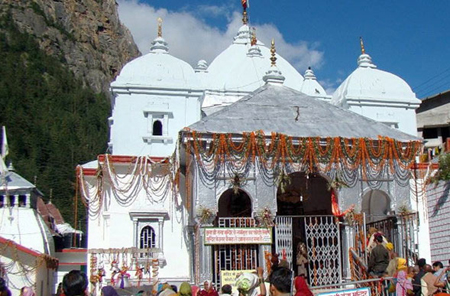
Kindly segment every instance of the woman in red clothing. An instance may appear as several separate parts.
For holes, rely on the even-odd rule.
[[[298,275],[300,276],[295,277],[294,282],[295,289],[296,291],[295,296],[312,296],[314,295],[310,290],[306,281],[303,275]]]

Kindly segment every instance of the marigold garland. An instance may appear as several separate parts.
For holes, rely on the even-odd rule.
[[[208,167],[213,170],[218,165],[223,165],[226,161],[244,168],[249,162],[255,163],[256,157],[266,170],[274,170],[277,165],[282,168],[289,165],[297,164],[312,171],[319,170],[326,173],[334,169],[341,169],[354,170],[361,169],[362,177],[367,180],[368,168],[372,172],[380,172],[388,166],[390,173],[394,173],[396,165],[407,171],[421,147],[421,142],[417,141],[402,142],[386,137],[379,136],[378,139],[329,137],[325,138],[318,137],[296,138],[282,134],[272,132],[268,138],[263,131],[247,132],[238,137],[236,135],[215,133],[207,135],[213,139],[209,142],[210,148],[207,152],[200,149],[207,140],[202,133],[185,129],[182,136],[191,139],[194,147],[193,154],[200,166],[204,167],[213,154],[213,163],[209,163]]]

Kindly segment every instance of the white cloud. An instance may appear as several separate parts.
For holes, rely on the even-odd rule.
[[[169,44],[169,50],[171,54],[195,66],[198,60],[203,59],[209,63],[232,43],[233,39],[242,23],[242,17],[241,13],[231,11],[227,3],[220,6],[198,6],[195,11],[191,12],[187,9],[180,11],[170,11],[166,9],[157,9],[147,4],[140,3],[136,0],[119,0],[119,15],[122,22],[129,28],[138,47],[143,54],[149,51],[151,43],[157,34],[157,20],[160,16],[163,20],[163,36]],[[301,40],[294,44],[285,41],[281,32],[273,24],[252,24],[256,29],[258,39],[267,45],[273,37],[276,43],[277,52],[292,64],[302,74],[308,66],[319,69],[323,62],[323,53],[317,49],[318,44],[310,44]],[[227,24],[226,29],[222,30],[203,21],[200,16],[214,17],[223,16]]]

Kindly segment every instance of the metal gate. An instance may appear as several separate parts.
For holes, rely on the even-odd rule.
[[[292,263],[293,255],[293,244],[292,239],[293,241],[292,224],[292,217],[286,216],[276,216],[275,239],[275,252],[278,254],[285,254],[287,261],[290,265],[291,269],[293,267]]]
[[[306,242],[308,251],[309,269],[309,283],[313,286],[330,285],[340,283],[342,278],[340,232],[338,220],[333,216],[304,216]]]
[[[238,244],[234,245],[214,245],[214,280],[215,284],[220,283],[220,272],[224,270],[256,270],[258,263],[258,245],[248,244]],[[244,227],[257,227],[254,218],[218,218],[218,227],[235,227],[239,228]]]
[[[331,285],[340,283],[342,279],[341,254],[340,234],[339,223],[333,215],[327,216],[280,216],[276,217],[275,237],[275,252],[281,255],[285,251],[286,257],[292,268],[293,250],[293,232],[292,228],[293,222],[293,218],[297,218],[301,219],[305,229],[304,240],[306,244],[308,253],[308,271],[309,285],[314,286]]]

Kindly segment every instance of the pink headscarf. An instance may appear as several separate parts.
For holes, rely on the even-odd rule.
[[[21,294],[19,295],[24,296],[34,296],[36,295],[32,289],[31,287],[23,287],[21,290]]]
[[[194,285],[192,285],[191,288],[192,292],[192,296],[197,296],[198,290],[199,292],[199,287]]]
[[[396,294],[396,295],[401,296],[406,296],[407,294],[407,290],[413,290],[413,287],[411,281],[408,280],[406,272],[404,270],[400,270],[397,275]]]

